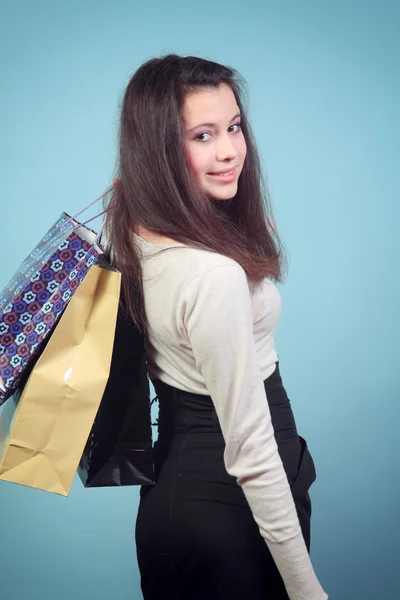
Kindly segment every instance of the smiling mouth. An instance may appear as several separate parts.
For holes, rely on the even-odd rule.
[[[225,171],[212,173],[209,173],[209,175],[214,176],[225,177],[229,177],[235,174],[236,172],[236,167],[235,167],[229,171]]]

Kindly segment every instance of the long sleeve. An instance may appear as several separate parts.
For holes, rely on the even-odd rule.
[[[214,267],[194,277],[186,287],[183,311],[184,324],[197,366],[204,379],[215,406],[225,441],[224,461],[227,472],[236,478],[246,497],[255,520],[280,572],[291,600],[324,600],[328,597],[317,580],[302,535],[293,499],[276,443],[258,357],[253,338],[253,325],[250,292],[245,272],[238,264],[230,262],[224,265]]]

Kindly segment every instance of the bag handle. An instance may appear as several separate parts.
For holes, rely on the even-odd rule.
[[[101,216],[105,214],[106,216],[103,221],[102,225],[99,232],[96,237],[96,243],[105,255],[109,248],[109,240],[104,247],[101,242],[101,238],[106,224],[107,219],[108,209],[106,209],[91,217],[85,221],[78,224],[73,227],[72,232]],[[116,184],[117,180],[114,180],[113,184],[100,196],[91,202],[89,204],[74,215],[65,221],[60,225],[60,230],[64,229],[80,215],[86,211],[90,208],[95,204],[101,200],[114,189]]]
[[[103,194],[91,202],[85,207],[78,212],[63,223],[61,224],[61,228],[65,227],[74,220],[80,215],[102,199],[115,188],[114,184],[108,188]],[[83,225],[95,219],[108,211],[105,210],[92,217],[79,225]]]

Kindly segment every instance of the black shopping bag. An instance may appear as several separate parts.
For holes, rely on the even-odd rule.
[[[78,473],[85,487],[142,485],[155,484],[153,459],[149,381],[147,374],[147,367],[144,336],[126,315],[122,297],[119,309],[109,379],[95,420],[78,468]]]

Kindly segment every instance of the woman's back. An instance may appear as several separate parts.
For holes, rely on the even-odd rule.
[[[149,375],[151,379],[159,379],[170,385],[175,385],[181,389],[198,394],[209,394],[207,386],[196,364],[196,360],[190,345],[185,324],[187,318],[188,301],[197,288],[193,284],[210,270],[216,270],[217,276],[221,269],[229,273],[232,268],[240,270],[240,266],[228,257],[207,251],[176,244],[149,242],[137,235],[133,235],[142,255],[141,262],[146,315],[148,320],[147,334],[148,338],[147,348]],[[254,343],[259,358],[262,378],[266,379],[274,370],[279,357],[275,349],[274,333],[281,313],[281,298],[277,287],[269,279],[265,279],[262,285],[251,294],[251,303]],[[240,317],[230,310],[229,306],[223,306],[217,318],[225,322],[225,327],[230,327],[230,320],[236,321]],[[172,248],[163,253],[159,251],[166,248]],[[237,345],[241,345],[241,338],[237,339]],[[224,362],[224,354],[218,359]]]

